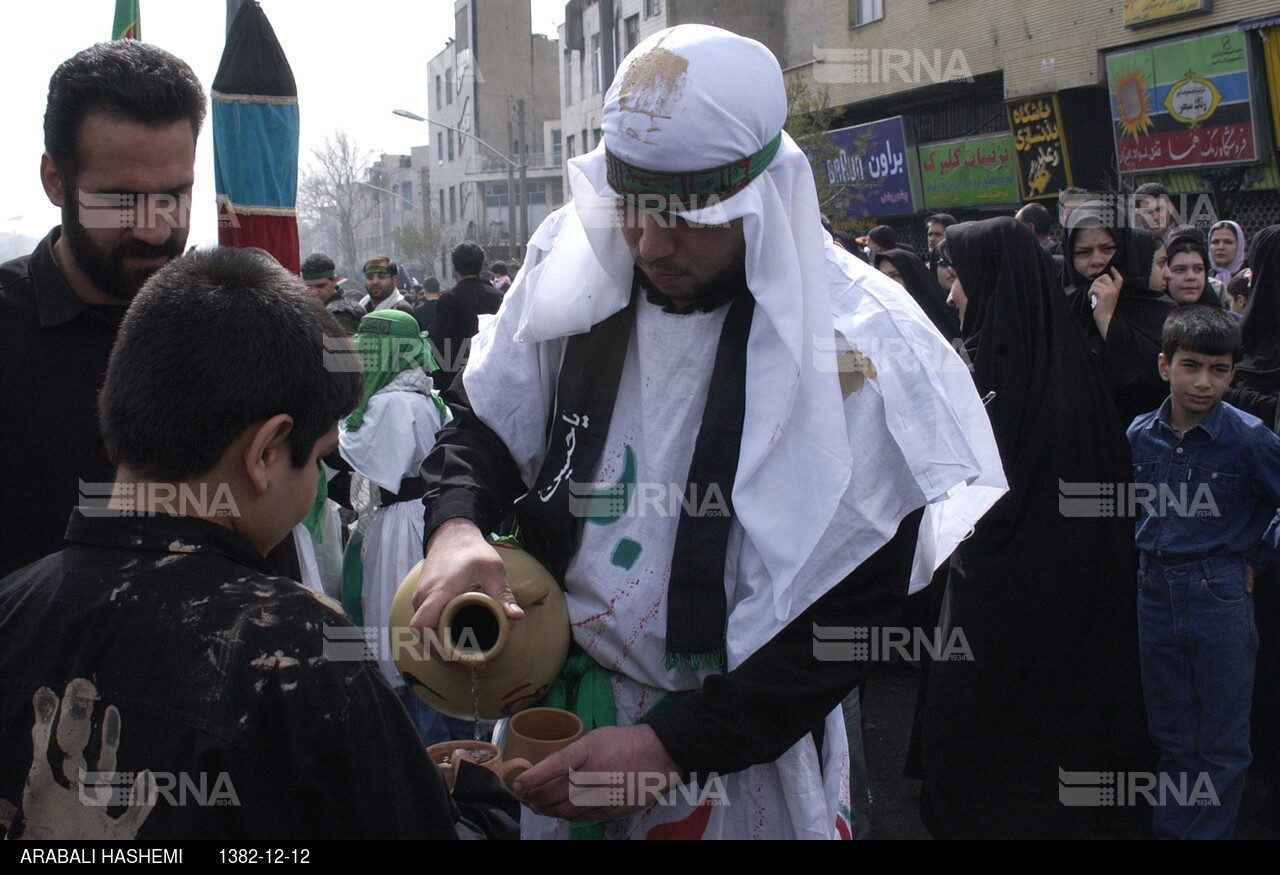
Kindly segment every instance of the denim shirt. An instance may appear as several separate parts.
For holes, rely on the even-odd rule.
[[[1170,421],[1171,400],[1166,399],[1159,410],[1137,417],[1127,430],[1133,458],[1133,481],[1127,498],[1136,520],[1136,544],[1141,551],[1166,564],[1211,557],[1246,556],[1256,566],[1275,561],[1280,534],[1280,438],[1257,418],[1223,402],[1218,402],[1201,423],[1180,435]],[[1259,551],[1261,541],[1270,549]]]

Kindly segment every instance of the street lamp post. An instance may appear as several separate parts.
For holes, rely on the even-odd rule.
[[[523,159],[518,163],[489,143],[471,133],[422,116],[405,109],[394,109],[393,113],[399,116],[433,125],[455,132],[461,137],[469,138],[490,151],[506,165],[509,214],[509,238],[511,242],[510,249],[513,253],[518,252],[519,259],[523,262],[523,253],[524,241],[527,237],[528,211],[526,180],[526,170]],[[521,213],[523,221],[523,227],[517,243],[515,184],[514,174],[517,169],[520,173],[521,187]],[[521,109],[523,122],[523,105]]]

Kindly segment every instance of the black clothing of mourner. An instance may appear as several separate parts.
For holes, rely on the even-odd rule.
[[[239,535],[213,522],[187,517],[86,516],[78,509],[72,517],[66,549],[0,581],[0,798],[16,807],[8,837],[144,840],[207,839],[453,838],[460,815],[439,772],[427,757],[407,716],[375,665],[362,658],[363,638],[354,637],[355,654],[342,654],[342,630],[357,631],[334,604],[291,581],[273,575],[270,565]],[[153,809],[86,806],[81,800],[99,781],[66,772],[81,754],[85,769],[154,775],[160,794]],[[477,804],[470,825],[514,835],[515,802],[477,768],[466,789]]]
[[[1251,305],[1242,325],[1242,350],[1233,387],[1226,393],[1225,400],[1261,419],[1280,433],[1277,399],[1280,395],[1280,225],[1272,225],[1255,234],[1250,245]],[[1274,829],[1280,829],[1280,572],[1275,565],[1258,571],[1253,597],[1259,640],[1251,721],[1251,745],[1254,755],[1253,769],[1265,776],[1268,792],[1258,820]]]
[[[1159,376],[1158,361],[1163,322],[1175,304],[1163,292],[1148,288],[1153,258],[1164,243],[1149,231],[1133,228],[1107,228],[1116,244],[1116,253],[1105,269],[1115,268],[1124,280],[1105,339],[1095,322],[1089,289],[1093,281],[1076,270],[1071,256],[1078,231],[1091,226],[1082,206],[1073,215],[1073,228],[1067,236],[1065,269],[1068,280],[1070,307],[1090,349],[1100,364],[1104,380],[1119,412],[1122,429],[1137,416],[1158,408],[1168,394],[1168,384]]]
[[[426,298],[413,308],[413,313],[419,324],[421,330],[427,332],[434,344],[437,332],[437,323],[436,316],[439,302],[439,298]]]
[[[69,514],[83,501],[108,495],[115,475],[99,432],[97,403],[112,347],[128,305],[87,305],[81,301],[62,274],[52,251],[62,229],[54,228],[31,255],[0,265],[0,324],[6,328],[0,350],[0,488],[0,578],[63,547]],[[292,539],[287,537],[271,554],[279,570],[302,579]]]
[[[442,390],[448,387],[465,362],[470,339],[477,333],[480,315],[497,313],[504,297],[476,275],[460,279],[456,285],[439,296],[436,308],[436,348],[440,354],[441,374],[435,375],[437,388]]]
[[[878,270],[882,262],[886,260],[892,263],[902,277],[907,291],[922,309],[931,322],[949,342],[961,336],[958,312],[946,302],[948,294],[937,280],[936,272],[927,268],[914,253],[900,249],[893,249],[875,255],[875,265]]]
[[[82,501],[82,489],[104,496],[115,474],[98,431],[97,398],[105,376],[108,359],[127,305],[85,305],[68,284],[54,258],[53,246],[62,231],[55,227],[32,254],[0,265],[0,324],[5,328],[0,350],[0,508],[0,577],[62,548],[69,514]]]
[[[1124,483],[1130,478],[1128,445],[1101,375],[1068,310],[1048,256],[1025,226],[1008,217],[954,225],[947,232],[947,249],[968,298],[964,327],[965,343],[979,395],[995,394],[986,406],[1010,488],[953,553],[943,613],[943,640],[962,630],[973,659],[932,662],[921,723],[922,818],[935,838],[986,838],[1081,837],[1089,831],[1092,809],[1065,806],[1058,800],[1059,770],[1103,770],[1115,767],[1122,753],[1111,748],[1144,731],[1139,698],[1134,584],[1136,569],[1132,522],[1119,516],[1068,516],[1060,508],[1060,483]]]
[[[921,510],[905,517],[893,539],[733,671],[708,679],[699,691],[679,695],[677,702],[646,719],[675,762],[685,771],[728,773],[775,759],[805,735],[813,733],[820,749],[824,718],[865,674],[866,663],[818,661],[813,655],[813,624],[869,626],[896,623],[907,590]],[[472,413],[462,380],[457,380],[445,396],[456,418],[441,430],[423,469],[428,484],[425,539],[448,518],[468,518],[483,531],[496,531],[514,507],[528,550],[562,569],[574,553],[583,520],[539,501],[519,502],[528,489],[501,439]],[[596,425],[590,431],[606,434],[627,344],[610,342],[613,335],[628,336],[633,305],[570,340],[557,387],[557,409],[582,410]],[[708,392],[708,403],[691,468],[690,483],[702,472],[720,472],[731,483],[738,452],[721,441],[703,441],[709,429],[718,436],[733,433],[734,402],[713,404],[712,399],[728,399],[742,391],[743,370],[734,364],[738,343],[745,356],[745,330],[733,308],[751,302],[744,286],[730,294],[717,291],[706,298],[706,308],[731,304]],[[681,580],[682,544],[719,544],[718,549],[702,549],[689,563],[720,588],[721,607],[675,623],[669,619],[668,650],[706,652],[706,636],[724,636],[723,584],[725,549],[716,525],[689,524],[681,517],[668,602],[713,603],[715,597],[697,580]],[[584,441],[574,451],[575,470],[596,470]],[[559,462],[545,460],[541,474],[556,471]],[[673,633],[693,643],[689,647],[673,644]],[[564,443],[551,436],[548,447]]]

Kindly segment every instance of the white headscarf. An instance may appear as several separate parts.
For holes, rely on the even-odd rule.
[[[822,226],[809,159],[782,129],[787,110],[781,67],[767,48],[755,41],[706,25],[679,25],[646,39],[623,61],[604,100],[602,145],[568,165],[572,202],[548,218],[532,237],[525,265],[508,293],[507,304],[520,308],[515,341],[545,342],[584,332],[629,304],[635,263],[618,228],[618,193],[609,185],[607,152],[634,168],[663,173],[691,172],[742,161],[782,138],[767,169],[724,200],[670,212],[697,223],[719,224],[742,218],[747,284],[757,302],[748,342],[747,406],[733,496],[735,515],[762,558],[774,591],[774,628],[795,616],[852,568],[814,570],[811,557],[829,552],[817,542],[830,533],[853,485],[901,468],[904,455],[912,471],[903,491],[937,503],[978,480],[985,490],[931,510],[913,578],[920,586],[1003,490],[1004,483],[990,427],[964,365],[900,287],[834,247]],[[867,349],[893,347],[900,361],[876,361],[894,446],[858,446],[854,455],[836,360],[839,337]],[[511,368],[485,362],[492,340],[480,337],[463,378],[475,412],[502,436],[512,417],[499,412],[511,397],[501,383]],[[845,530],[858,547],[837,561],[863,560],[892,537],[900,512],[862,507]]]
[[[1210,252],[1209,257],[1210,275],[1216,278],[1226,286],[1245,263],[1246,257],[1246,245],[1245,236],[1240,225],[1230,220],[1223,220],[1216,223],[1211,227],[1208,237],[1211,239],[1213,232],[1223,227],[1229,228],[1235,236],[1237,246],[1235,256],[1227,266],[1221,267],[1214,262]]]

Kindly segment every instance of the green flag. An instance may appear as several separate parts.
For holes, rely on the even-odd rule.
[[[112,39],[141,39],[139,0],[116,0],[115,12],[112,33]]]

